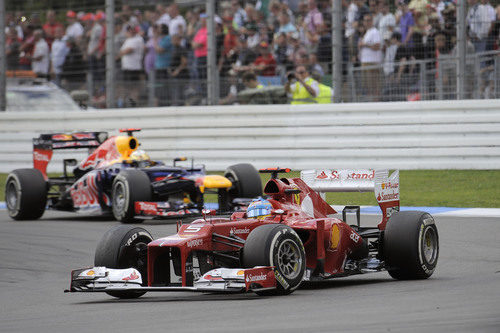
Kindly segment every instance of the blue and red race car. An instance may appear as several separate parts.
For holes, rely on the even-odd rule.
[[[71,211],[90,214],[112,214],[118,220],[125,223],[138,222],[145,218],[163,218],[193,215],[200,216],[204,206],[204,198],[206,193],[217,193],[220,212],[233,211],[250,199],[262,194],[261,179],[256,169],[251,164],[238,164],[228,167],[224,175],[207,175],[203,165],[179,166],[175,163],[186,159],[177,157],[171,167],[161,162],[151,160],[145,152],[139,149],[139,142],[132,134],[141,129],[125,129],[119,131],[127,134],[109,137],[107,132],[82,132],[67,134],[43,134],[33,140],[33,158],[34,168],[13,170],[6,179],[6,202],[9,215],[16,220],[37,219],[42,216],[46,208],[64,211]],[[55,150],[88,149],[89,155],[79,163],[74,159],[63,159],[63,176],[48,177],[47,167]]]

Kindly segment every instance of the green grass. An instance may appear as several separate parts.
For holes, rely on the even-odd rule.
[[[400,180],[401,206],[469,207],[500,208],[500,170],[415,170],[411,171],[400,171]],[[373,193],[327,193],[327,201],[331,204],[345,205],[349,204],[362,205],[377,205],[376,201]],[[6,174],[0,174],[0,201],[4,201],[4,191]],[[262,176],[263,185],[269,179],[270,175],[266,174]],[[299,177],[299,172],[291,172],[287,177]],[[208,201],[216,201],[216,197],[208,199]]]

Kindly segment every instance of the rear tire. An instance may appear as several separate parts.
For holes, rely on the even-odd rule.
[[[260,176],[258,172],[253,165],[246,163],[242,163],[234,165],[227,168],[224,175],[227,178],[234,184],[229,190],[229,202],[231,203],[233,199],[238,198],[255,198],[262,195],[262,182]]]
[[[386,229],[384,233],[384,255],[388,272],[395,279],[403,280],[420,279],[428,279],[433,273],[437,264],[439,252],[439,240],[437,228],[433,217],[428,213],[417,211],[407,211],[393,214],[388,221]]]
[[[5,196],[6,203],[9,216],[15,220],[32,220],[39,219],[44,213],[47,201],[47,184],[41,172],[36,169],[18,169],[11,172],[6,179]]]
[[[275,272],[277,283],[277,288],[273,290],[257,291],[256,293],[260,295],[284,295],[292,293],[301,284],[305,272],[306,264],[305,251],[302,242],[296,232],[291,228],[282,224],[270,224],[257,227],[251,232],[246,240],[243,251],[242,261],[245,268],[252,268],[256,266],[275,266]]]
[[[143,221],[135,218],[135,201],[150,201],[152,197],[151,184],[150,180],[147,174],[140,170],[130,169],[121,171],[114,179],[112,187],[112,212],[115,219],[123,223],[140,223]]]
[[[147,285],[147,258],[141,255],[138,249],[145,246],[153,240],[151,234],[143,228],[125,225],[118,225],[105,233],[99,242],[96,248],[94,263],[95,266],[103,266],[109,268],[121,269],[134,267],[141,273],[143,285]],[[114,297],[128,299],[141,297],[145,292],[139,291],[110,291],[106,293]]]

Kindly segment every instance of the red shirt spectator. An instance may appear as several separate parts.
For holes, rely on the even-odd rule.
[[[269,46],[267,42],[260,42],[259,48],[261,55],[255,60],[253,64],[257,73],[263,76],[276,76],[276,61],[273,55],[269,51]]]
[[[208,53],[207,50],[207,38],[208,38],[206,26],[202,26],[195,35],[192,42],[196,43],[194,48],[194,54],[196,58],[202,57],[206,57]]]
[[[56,18],[55,12],[52,10],[48,10],[47,13],[47,21],[43,26],[43,30],[45,34],[45,39],[49,46],[50,48],[52,44],[52,43],[54,39],[56,29],[59,27],[64,28],[63,25],[55,20]]]

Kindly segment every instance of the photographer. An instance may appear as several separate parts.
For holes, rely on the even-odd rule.
[[[319,87],[318,82],[310,77],[309,73],[303,65],[300,65],[296,67],[295,73],[289,73],[287,76],[287,81],[285,85],[285,91],[292,95],[292,99],[291,104],[305,104],[316,103],[315,99],[319,94]]]

